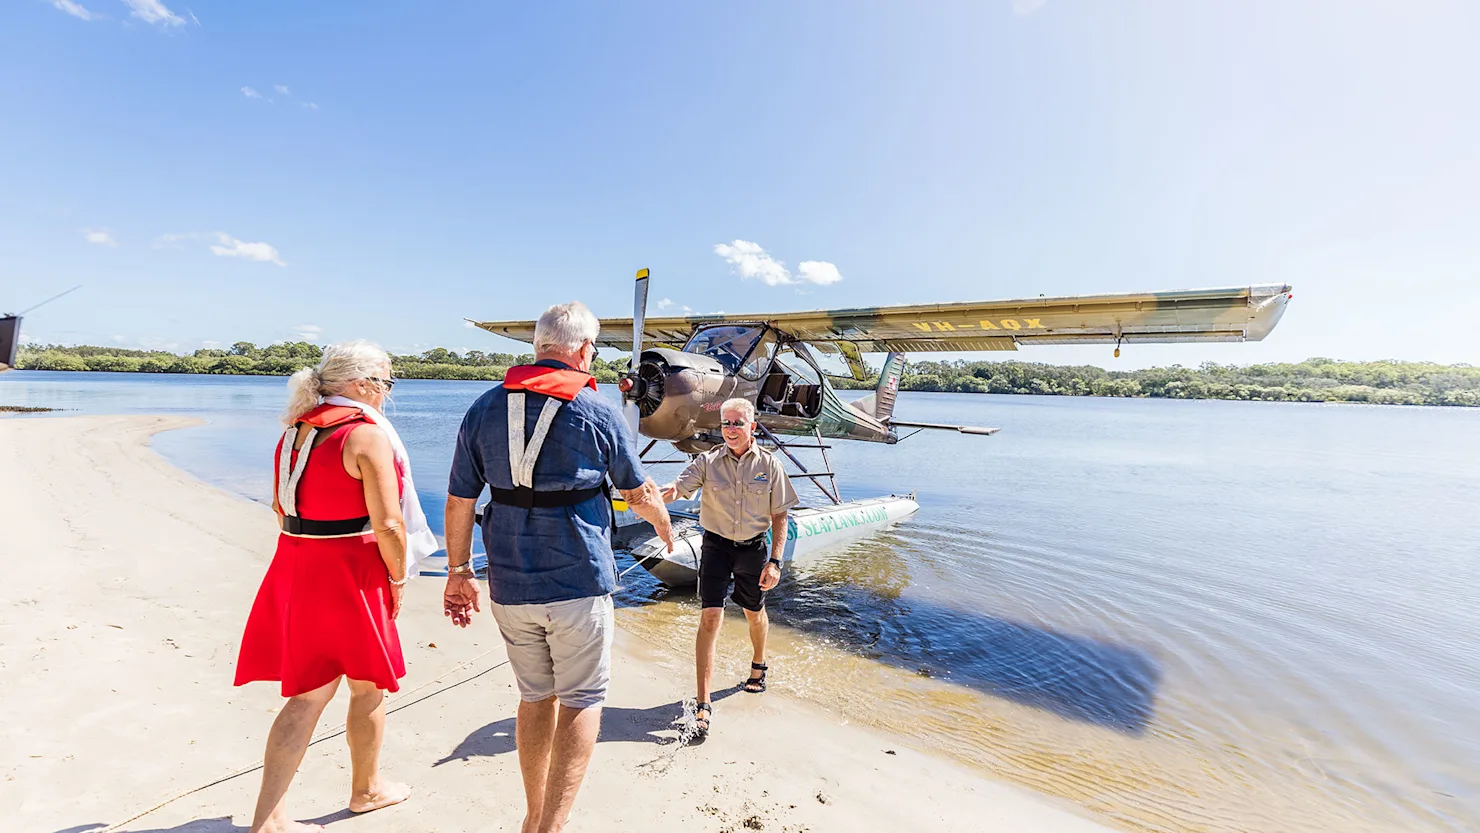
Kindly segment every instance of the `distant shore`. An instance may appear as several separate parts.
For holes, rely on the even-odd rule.
[[[1480,366],[1393,361],[1351,362],[1316,357],[1302,362],[1240,366],[1205,363],[1195,368],[1176,366],[1112,372],[1095,366],[1064,366],[1015,361],[914,361],[908,365],[900,387],[907,391],[1146,398],[1359,403],[1369,404],[1480,407]],[[32,370],[284,376],[319,360],[320,347],[304,342],[258,346],[240,341],[228,349],[204,349],[185,355],[162,351],[141,351],[102,347],[25,346],[20,351],[16,368]],[[501,381],[507,367],[529,361],[533,356],[472,351],[461,354],[438,347],[418,355],[393,355],[394,374],[400,378],[478,381]],[[608,362],[597,356],[592,369],[599,383],[615,383],[625,368],[625,360]],[[833,376],[833,386],[842,389],[873,389],[875,381]]]

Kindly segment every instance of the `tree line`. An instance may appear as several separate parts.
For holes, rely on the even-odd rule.
[[[284,342],[260,347],[244,340],[226,348],[199,349],[183,355],[161,350],[137,350],[92,346],[22,345],[17,356],[16,368],[36,370],[232,375],[287,375],[318,362],[323,355],[320,346],[307,342]],[[509,367],[533,361],[532,354],[487,353],[475,350],[460,354],[440,347],[414,355],[392,355],[392,374],[398,378],[485,381],[500,381]],[[609,363],[597,356],[592,369],[599,383],[615,383],[626,365],[626,360]]]
[[[1450,365],[1393,361],[1351,362],[1315,357],[1302,362],[1235,366],[1207,362],[1193,369],[1178,365],[1130,371],[1110,371],[1092,366],[1063,366],[1013,361],[922,361],[909,364],[900,386],[907,391],[1318,402],[1354,402],[1407,405],[1480,406],[1480,369],[1466,364]],[[322,348],[307,342],[278,343],[262,347],[239,341],[226,349],[201,349],[188,354],[89,346],[23,345],[15,367],[37,370],[258,375],[286,375],[320,360]],[[437,348],[415,355],[392,355],[393,374],[401,378],[499,381],[508,367],[532,361],[531,354],[487,353],[475,350],[462,353]],[[597,356],[592,371],[600,383],[615,383],[627,364],[625,357],[610,363]],[[872,388],[874,384],[839,379],[841,388]]]

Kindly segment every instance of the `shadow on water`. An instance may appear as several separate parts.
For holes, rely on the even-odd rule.
[[[898,558],[854,549],[815,569],[787,573],[767,601],[773,623],[830,641],[866,658],[1076,720],[1134,735],[1142,734],[1152,717],[1161,676],[1160,663],[1146,651],[1054,631],[976,611],[958,609],[906,592],[910,578]],[[628,575],[617,600],[619,606],[636,607],[667,600],[692,603],[693,591],[665,588],[639,569]]]

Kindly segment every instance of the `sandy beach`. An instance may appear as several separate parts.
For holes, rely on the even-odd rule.
[[[275,540],[270,510],[196,481],[149,450],[152,434],[194,424],[182,417],[69,417],[0,420],[0,513],[10,578],[0,588],[0,690],[7,719],[0,728],[0,814],[6,830],[77,833],[105,830],[223,833],[245,829],[258,785],[263,742],[281,699],[272,683],[232,688],[231,679],[242,624]],[[714,736],[701,746],[678,746],[676,725],[692,680],[660,649],[624,633],[614,655],[614,683],[595,757],[568,829],[575,831],[690,830],[856,831],[860,830],[1091,831],[1106,829],[1052,799],[992,780],[884,734],[846,724],[776,688],[761,697],[738,694],[718,700]],[[517,696],[496,628],[487,613],[464,632],[449,626],[441,615],[439,579],[413,581],[399,622],[410,668],[399,693],[391,696],[384,760],[388,776],[413,784],[416,794],[404,805],[359,817],[347,813],[348,761],[342,736],[343,698],[329,708],[288,799],[293,816],[344,831],[515,831],[524,811],[512,736]]]

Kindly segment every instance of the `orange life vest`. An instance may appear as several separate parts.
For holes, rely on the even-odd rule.
[[[573,369],[547,367],[536,365],[522,365],[508,368],[502,386],[507,390],[515,391],[524,390],[557,398],[566,401],[573,401],[581,390],[586,387],[596,390],[597,384],[595,378],[589,374]]]

